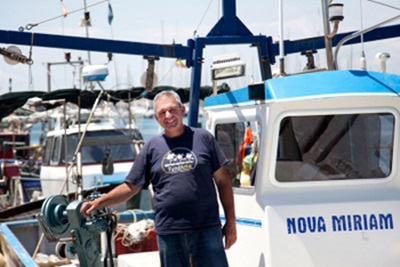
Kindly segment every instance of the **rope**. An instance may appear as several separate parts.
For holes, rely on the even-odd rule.
[[[138,240],[137,237],[132,236],[128,230],[129,226],[124,224],[118,224],[117,228],[115,229],[114,234],[112,239],[116,241],[121,241],[121,245],[125,247],[131,247],[134,245],[138,245],[143,240],[147,238],[152,231],[154,231],[154,227],[149,229],[143,229],[146,230],[146,235],[142,240]]]
[[[50,18],[44,20],[36,23],[32,23],[28,24],[24,27],[23,26],[19,27],[19,31],[23,31],[24,29],[29,30],[33,29],[32,28],[44,23],[61,18],[61,17],[65,17],[66,15],[75,13],[100,4],[109,1],[107,0],[104,0],[97,2],[87,6],[87,7],[82,8],[78,9],[68,12],[65,14],[60,15]]]
[[[144,216],[146,221],[149,220],[147,214],[146,214],[141,210],[128,210],[126,211],[132,213],[133,217],[133,221],[132,224],[136,224],[140,222],[141,223],[140,228],[141,226],[140,230],[146,231],[146,235],[144,237],[137,235],[132,235],[129,230],[129,225],[125,224],[118,224],[114,232],[113,240],[119,241],[120,240],[121,241],[121,245],[125,247],[131,247],[131,246],[136,244],[140,244],[141,241],[147,238],[150,233],[150,232],[154,231],[154,227],[153,223],[149,223],[143,224],[143,222],[137,220],[137,216],[136,212],[141,212]]]

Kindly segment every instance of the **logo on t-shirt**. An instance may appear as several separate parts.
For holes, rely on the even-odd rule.
[[[162,161],[162,167],[165,173],[170,173],[168,174],[175,173],[186,172],[191,170],[195,168],[197,165],[197,159],[194,153],[190,150],[186,148],[179,147],[172,150],[165,154]]]

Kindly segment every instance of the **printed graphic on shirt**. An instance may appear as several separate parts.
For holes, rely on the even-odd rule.
[[[162,167],[165,173],[171,174],[174,173],[178,173],[190,171],[196,167],[198,162],[196,157],[194,153],[190,150],[189,149],[180,147],[181,148],[176,148],[170,151],[164,155],[162,162]]]

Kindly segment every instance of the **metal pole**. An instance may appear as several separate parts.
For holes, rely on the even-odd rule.
[[[66,116],[67,108],[67,103],[64,99],[63,106],[63,110],[64,128],[64,136],[63,140],[64,148],[64,154],[65,168],[66,174],[65,183],[66,193],[68,196],[69,190],[69,182],[68,175],[69,177],[68,164],[68,154],[67,135],[67,114]]]
[[[332,45],[332,41],[328,36],[330,33],[329,14],[328,4],[327,0],[322,0],[322,9],[324,28],[324,32],[325,48],[326,52],[327,66],[328,70],[334,70],[333,58]]]
[[[194,44],[194,57],[192,70],[191,75],[191,82],[190,97],[189,106],[188,125],[194,127],[198,127],[199,102],[200,96],[201,73],[203,60],[203,49],[204,45],[197,37]]]
[[[51,73],[51,63],[47,63],[47,82],[48,92],[51,92],[51,76],[50,71]]]
[[[89,36],[89,26],[87,22],[85,26],[86,35],[87,39]],[[91,63],[91,54],[89,50],[87,51],[88,57],[88,62],[90,66]],[[86,0],[84,0],[84,11],[86,14],[87,10],[87,4]]]
[[[279,0],[279,51],[280,69],[280,73],[282,76],[285,72],[285,68],[284,49],[284,42],[283,15],[283,0]]]
[[[54,62],[48,62],[47,65],[47,82],[48,92],[51,92],[51,66],[54,65],[64,65],[66,64],[71,65],[75,65],[75,64],[79,65],[79,71],[80,83],[80,87],[82,87],[82,67],[84,63],[84,61],[80,58],[76,61]]]

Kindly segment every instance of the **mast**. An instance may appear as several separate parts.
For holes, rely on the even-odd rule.
[[[86,0],[84,0],[84,19],[86,22],[84,26],[85,26],[86,36],[88,39],[89,35],[90,18],[90,14],[87,10],[87,4]],[[91,57],[90,50],[87,51],[88,57],[88,63],[90,66],[91,62]]]

